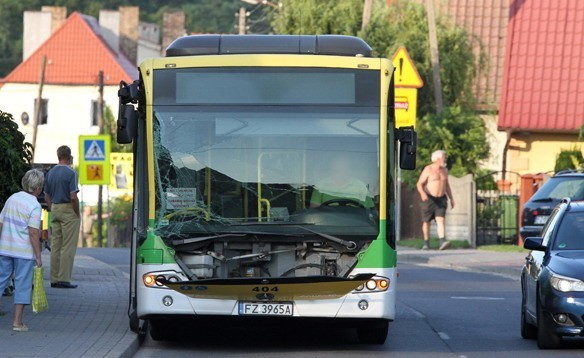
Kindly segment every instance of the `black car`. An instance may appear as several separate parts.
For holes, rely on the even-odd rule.
[[[540,237],[528,237],[524,243],[524,248],[532,250],[527,257],[521,276],[522,299],[521,314],[521,334],[524,339],[537,338],[538,346],[543,349],[551,349],[561,347],[563,336],[584,336],[584,201],[572,201],[567,197],[552,211]]]
[[[522,238],[533,236],[539,236],[543,227],[550,215],[554,207],[560,202],[562,198],[568,197],[574,200],[584,200],[584,173],[576,171],[570,170],[559,172],[545,182],[541,188],[525,203],[522,214],[520,232]]]

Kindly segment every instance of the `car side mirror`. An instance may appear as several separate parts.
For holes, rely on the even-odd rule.
[[[525,239],[523,247],[526,249],[530,250],[539,251],[545,251],[546,247],[542,245],[543,241],[543,238],[539,237],[530,237]]]

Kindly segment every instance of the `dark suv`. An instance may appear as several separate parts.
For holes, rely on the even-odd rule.
[[[584,173],[580,171],[562,171],[557,173],[552,177],[525,203],[522,214],[520,233],[522,238],[533,237],[540,236],[542,229],[553,209],[562,199],[568,197],[574,200],[584,200]]]

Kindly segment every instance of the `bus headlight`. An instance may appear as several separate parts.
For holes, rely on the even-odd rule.
[[[383,292],[388,290],[390,285],[390,280],[391,279],[379,276],[375,276],[359,286],[353,290],[353,293],[364,293]]]
[[[168,272],[155,272],[147,273],[143,275],[143,282],[146,287],[166,288],[166,286],[159,281],[167,281],[173,283],[182,281],[178,274],[172,270]]]
[[[143,276],[143,281],[146,287],[151,287],[155,286],[156,282],[155,276],[150,274],[147,274]]]

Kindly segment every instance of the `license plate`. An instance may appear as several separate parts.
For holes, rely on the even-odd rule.
[[[548,215],[540,215],[535,217],[534,224],[539,224],[544,225],[547,221],[549,217]]]
[[[293,302],[239,302],[239,315],[251,315],[274,316],[293,316]]]

